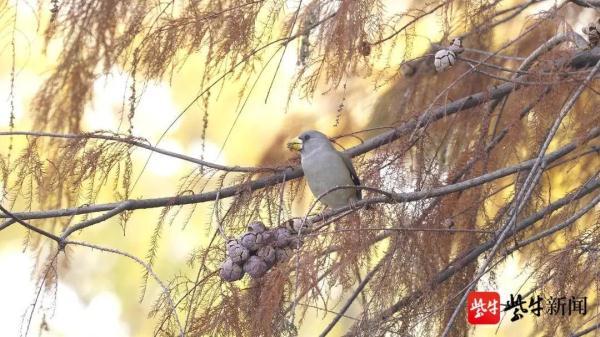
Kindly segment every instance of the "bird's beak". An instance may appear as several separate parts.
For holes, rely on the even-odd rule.
[[[296,138],[287,144],[288,149],[294,151],[301,151],[302,149],[302,141],[298,138]]]

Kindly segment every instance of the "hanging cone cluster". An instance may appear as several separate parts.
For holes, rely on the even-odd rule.
[[[221,265],[220,275],[223,280],[230,282],[236,281],[242,278],[246,273],[253,278],[259,278],[266,274],[266,272],[279,263],[288,261],[292,255],[294,250],[301,246],[302,242],[299,237],[299,232],[306,233],[310,230],[306,224],[305,224],[301,231],[302,219],[294,218],[283,223],[279,226],[275,228],[269,229],[260,221],[254,221],[248,225],[248,231],[235,238],[229,239],[226,244],[226,249],[227,255],[226,259]]]
[[[446,49],[442,49],[436,52],[434,59],[434,65],[437,72],[441,72],[446,70],[454,65],[456,61],[456,55],[461,53],[465,50],[462,45],[462,40],[459,38],[454,38],[450,46]]]
[[[587,35],[589,46],[590,48],[594,48],[600,44],[600,18],[599,18],[594,22],[590,23],[588,26],[583,28],[583,33]]]

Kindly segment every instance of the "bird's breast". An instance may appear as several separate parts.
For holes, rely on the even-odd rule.
[[[336,187],[341,186],[354,185],[349,171],[340,155],[336,152],[324,151],[319,152],[302,156],[301,161],[305,176],[310,189],[316,198]],[[329,193],[320,200],[327,205],[334,208],[345,206],[356,195],[356,191],[352,189],[341,189]]]

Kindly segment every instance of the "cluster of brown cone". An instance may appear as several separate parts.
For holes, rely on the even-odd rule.
[[[236,281],[242,278],[246,273],[253,278],[259,278],[266,274],[268,270],[279,263],[286,262],[292,255],[294,250],[301,246],[302,242],[299,237],[298,231],[302,224],[302,219],[294,218],[277,227],[269,229],[261,221],[254,221],[248,225],[248,230],[236,238],[232,238],[227,241],[226,246],[227,258],[221,265],[220,275],[223,280],[230,282]],[[301,232],[306,233],[305,229]]]

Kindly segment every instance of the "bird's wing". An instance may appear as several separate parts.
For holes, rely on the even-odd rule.
[[[361,185],[361,183],[350,158],[350,157],[343,153],[338,152],[341,157],[342,157],[343,161],[349,172],[354,185],[359,186]],[[356,194],[357,200],[361,200],[362,198],[362,190],[360,189],[356,189]]]

